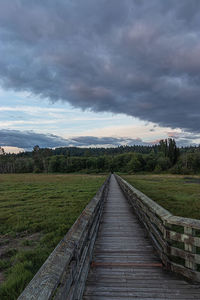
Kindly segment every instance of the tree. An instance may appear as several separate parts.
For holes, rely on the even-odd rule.
[[[49,172],[59,172],[60,170],[60,156],[58,155],[54,155],[56,156],[52,156],[49,161]]]
[[[179,149],[177,148],[176,143],[174,139],[168,138],[170,139],[160,140],[159,145],[160,150],[164,155],[164,157],[168,157],[170,161],[171,165],[173,165],[177,162],[180,152],[179,154]]]
[[[143,171],[145,167],[145,162],[142,155],[140,154],[136,154],[138,155],[133,155],[133,156],[128,165],[129,170],[132,172],[132,171],[135,172]]]
[[[40,147],[37,145],[33,147],[32,156],[33,154],[34,164],[34,172],[37,173],[38,173],[43,171],[43,164],[41,154]]]
[[[5,152],[4,147],[3,149],[0,145],[0,155],[5,155]]]
[[[150,172],[154,170],[156,165],[156,156],[154,152],[153,151],[148,155],[147,156],[145,160],[146,160],[146,165],[145,169],[146,171],[150,171]]]
[[[156,171],[160,170],[161,171],[165,171],[170,168],[170,161],[168,157],[159,157],[157,161],[156,167],[155,169]]]

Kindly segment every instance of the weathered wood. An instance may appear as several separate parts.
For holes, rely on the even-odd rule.
[[[120,186],[125,193],[125,194],[128,198],[130,196],[131,198],[140,199],[143,203],[147,205],[147,207],[158,216],[161,217],[166,217],[172,216],[172,214],[161,206],[155,202],[147,196],[138,190],[128,183],[118,175],[115,175],[117,179]]]
[[[181,242],[188,245],[187,249],[184,249],[190,252],[192,252],[194,248],[191,247],[193,246],[200,247],[200,238],[198,237],[193,237],[190,235],[184,233],[184,234],[170,230],[166,230],[166,237],[168,241],[174,241]],[[191,251],[189,249],[190,247]]]
[[[146,204],[140,202],[128,194],[131,207],[119,188],[113,176],[112,176],[109,189],[108,197],[104,204],[103,212],[99,230],[94,249],[92,263],[86,283],[86,287],[83,296],[83,300],[106,299],[111,299],[115,300],[120,299],[138,299],[143,300],[154,299],[200,299],[200,288],[196,285],[190,284],[183,279],[168,271],[162,268],[162,264],[157,255],[148,238],[149,234],[158,246],[160,256],[165,265],[169,265],[169,259],[167,254],[172,255],[178,253],[172,252],[177,249],[169,246],[164,236],[166,230],[164,223],[161,218],[154,214],[152,210],[147,208]],[[136,215],[132,212],[131,205],[136,209],[139,216],[144,225],[143,228]],[[197,279],[196,274],[192,273],[193,278]],[[186,275],[181,268],[180,273]],[[174,271],[177,265],[173,264]],[[146,227],[148,232],[144,232]],[[159,210],[166,216],[162,210]],[[192,253],[186,252],[192,255]],[[184,259],[188,257],[184,256]]]
[[[92,255],[93,247],[96,237],[103,207],[103,203],[107,195],[110,177],[110,175],[105,182],[87,206],[63,239],[54,250],[28,285],[18,299],[21,300],[33,300],[64,299],[82,299],[82,296]]]
[[[141,194],[140,192],[136,195],[137,190],[133,188],[132,191],[134,190],[134,196],[130,199],[131,192],[128,193],[129,200],[132,205],[147,229],[155,245],[164,264],[168,267],[172,263],[168,257],[166,260],[166,255],[163,255],[162,251],[166,254],[173,256],[184,258],[186,267],[195,270],[196,266],[199,262],[199,255],[195,255],[196,251],[196,246],[199,246],[200,241],[199,237],[195,237],[195,231],[192,225],[194,225],[196,230],[198,227],[199,220],[189,220],[185,218],[181,218],[173,216],[164,212],[162,215],[158,216],[158,212],[161,211],[160,208],[155,210],[155,206],[153,206],[154,210],[159,218],[158,220],[152,212],[151,207],[152,203],[147,196],[144,202],[145,195],[142,195],[142,201],[139,197]],[[169,242],[173,241],[182,242],[184,243],[184,247],[186,251],[177,248],[171,247],[167,244],[167,240]],[[184,230],[184,234],[170,230],[168,230],[172,225],[183,226]],[[130,185],[125,183],[125,181],[118,177],[118,181],[120,181],[122,188],[126,195],[128,185],[130,189]],[[181,274],[185,275],[192,276],[190,272],[183,272],[181,266]],[[163,239],[160,235],[154,226],[155,224],[163,236]],[[173,267],[173,270],[179,270],[179,269]],[[162,243],[163,240],[166,240],[166,242]],[[159,245],[163,245],[161,249]],[[145,207],[143,204],[145,201]],[[149,207],[146,207],[148,203]],[[196,275],[195,278],[199,278]],[[160,224],[160,219],[162,221]],[[126,188],[123,187],[126,185]]]
[[[170,224],[180,226],[186,227],[190,227],[197,230],[200,230],[200,220],[187,218],[176,216],[171,215],[165,219],[170,223]]]
[[[193,256],[194,260],[191,260],[190,257],[185,257],[185,265],[188,269],[189,268],[193,270],[196,270],[197,266],[196,268],[197,259],[196,261],[196,256]],[[184,249],[189,252],[195,254],[196,252],[196,247],[191,243],[189,243],[185,242],[184,245]],[[192,229],[194,228],[184,226],[184,233],[191,236],[195,236],[195,229]]]
[[[200,281],[199,272],[197,272],[197,266],[200,262],[200,256],[196,252],[196,247],[200,247],[200,239],[199,235],[200,231],[200,220],[185,218],[174,216],[166,210],[142,193],[133,187],[120,177],[116,175],[119,184],[141,221],[144,225],[157,250],[160,257],[163,263],[166,267],[187,277],[193,279]],[[180,263],[174,263],[179,257],[185,261],[185,266]]]
[[[200,255],[198,254],[194,254],[187,251],[185,251],[181,249],[174,247],[170,246],[172,247],[169,247],[169,251],[170,255],[178,257],[180,257],[191,262],[191,263],[195,263],[200,264]]]
[[[162,269],[162,263],[170,270],[196,281],[200,281],[200,273],[195,269],[200,262],[200,255],[196,253],[196,247],[200,247],[200,239],[198,235],[200,221],[187,219],[174,216],[118,176],[116,176],[118,183],[112,174],[109,185],[109,177],[64,238],[59,244],[18,299],[40,299],[68,300],[81,299],[89,300],[100,299],[167,299],[200,299],[200,286],[189,283],[170,272]],[[183,265],[174,262],[176,258],[183,259]],[[148,236],[152,239],[154,249],[149,242]],[[184,247],[179,248],[180,241]],[[131,210],[132,206],[136,214]],[[139,219],[143,223],[142,227]]]

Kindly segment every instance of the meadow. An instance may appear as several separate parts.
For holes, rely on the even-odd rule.
[[[191,218],[200,219],[200,176],[172,175],[167,174],[165,175],[122,175],[122,177],[135,187],[141,191],[173,214],[179,216]]]
[[[0,174],[0,299],[15,300],[51,252],[73,224],[88,202],[90,201],[106,178],[106,175],[58,174]],[[168,175],[151,175],[120,175],[127,181],[174,214],[186,217],[200,219],[200,176]]]
[[[0,299],[12,300],[17,298],[24,288],[34,275],[57,244],[64,236],[88,203],[96,193],[98,189],[107,177],[103,175],[95,175],[43,174],[1,174],[0,177]]]

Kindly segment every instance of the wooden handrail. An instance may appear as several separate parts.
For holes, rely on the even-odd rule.
[[[115,176],[122,190],[137,214],[140,220],[144,225],[159,255],[159,256],[166,268],[174,272],[179,273],[186,277],[195,281],[200,282],[200,220],[186,218],[175,216],[141,192],[128,183],[119,176],[115,174]]]
[[[44,263],[28,285],[19,297],[18,300],[25,300],[72,299],[82,299],[82,295],[84,290],[86,280],[92,257],[93,249],[98,230],[103,207],[104,200],[107,195],[110,178],[110,175],[108,177],[97,193],[83,211],[79,217],[63,239],[60,242]]]

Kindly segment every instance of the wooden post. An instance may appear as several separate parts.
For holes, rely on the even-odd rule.
[[[185,242],[184,244],[184,248],[185,250],[194,254],[196,253],[196,247],[191,244]],[[185,259],[185,260],[185,267],[192,269],[192,270],[196,270],[196,263],[194,262],[189,261],[191,260]],[[195,229],[194,229],[190,227],[184,227],[184,233],[190,236],[195,236]]]

